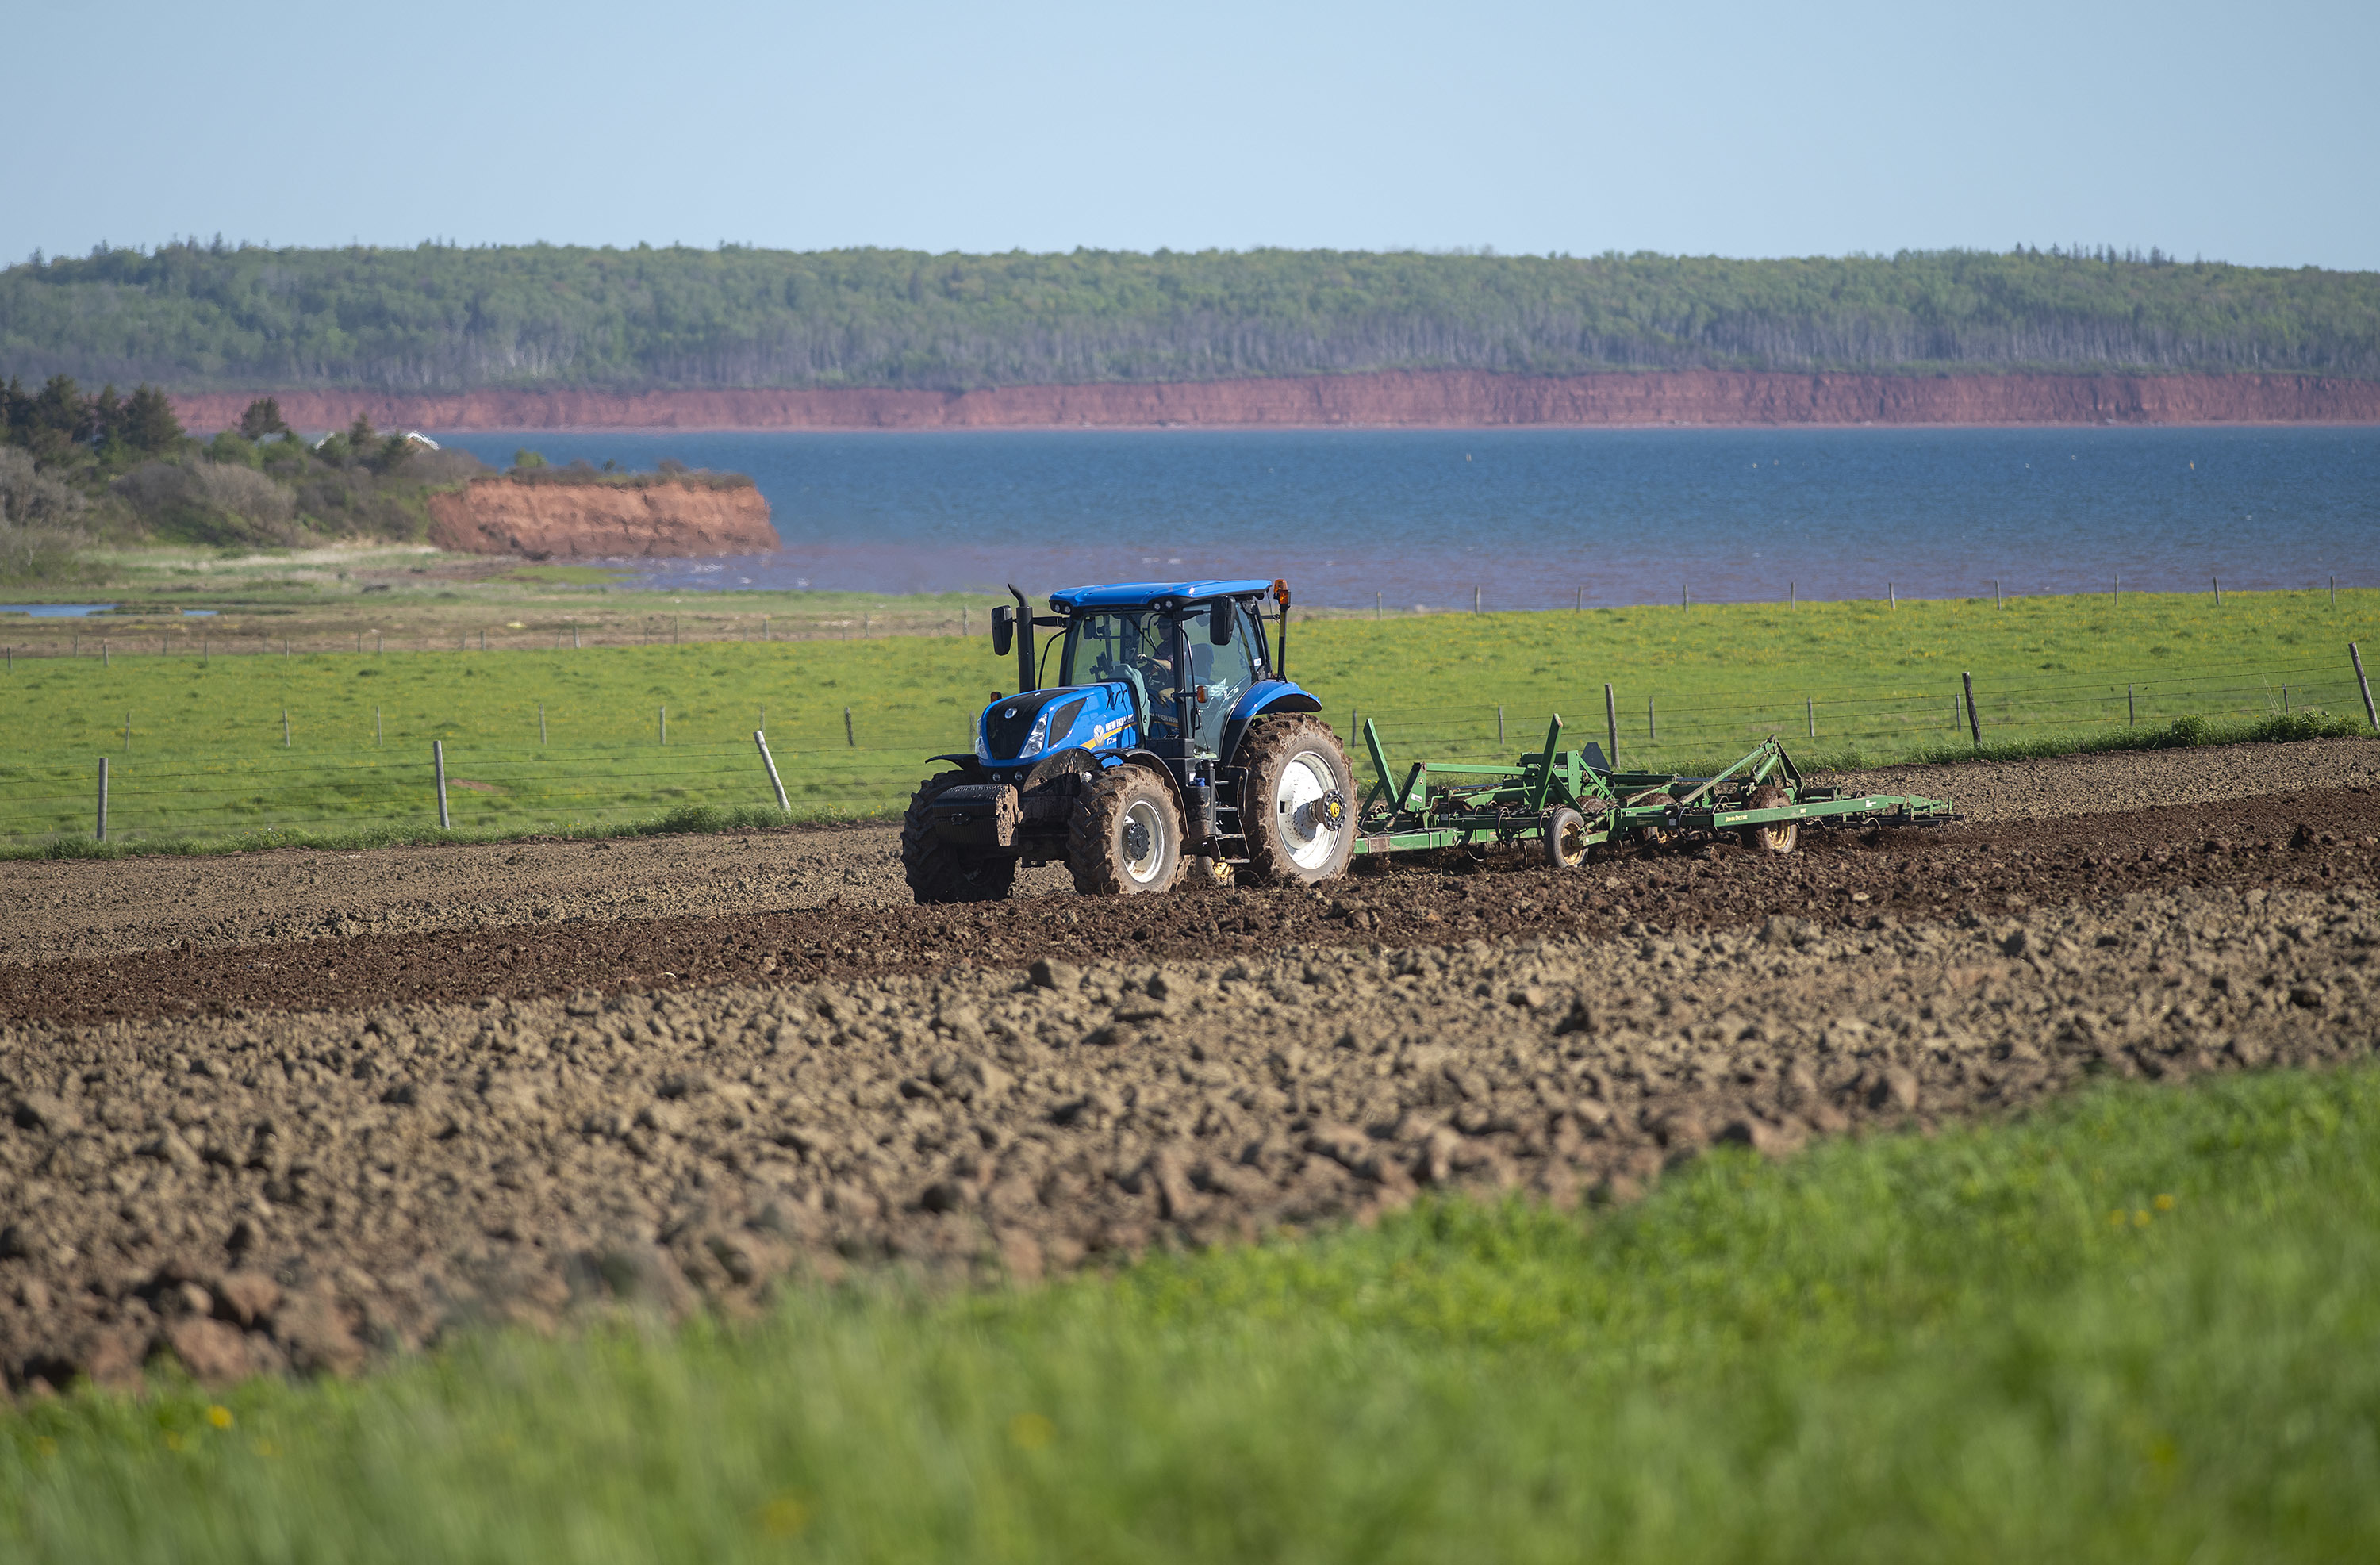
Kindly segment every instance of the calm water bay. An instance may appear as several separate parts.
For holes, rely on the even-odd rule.
[[[579,457],[644,468],[664,457],[751,474],[769,501],[784,547],[770,556],[644,564],[650,584],[681,589],[746,586],[905,592],[1203,576],[1288,576],[1304,601],[1345,607],[1469,606],[1475,586],[1489,609],[1664,601],[1808,598],[1989,596],[2109,589],[2204,590],[2214,576],[2238,589],[2380,585],[2380,428],[1943,430],[1939,429],[1476,431],[472,433],[439,436],[500,466],[526,444],[557,464]]]

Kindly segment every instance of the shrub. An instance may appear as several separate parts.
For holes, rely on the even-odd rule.
[[[207,457],[212,462],[255,468],[261,466],[261,455],[256,444],[236,431],[226,430],[217,434],[206,447]]]
[[[39,471],[30,452],[0,445],[0,581],[49,580],[68,574],[87,539],[75,524],[87,508],[83,496],[51,475]]]
[[[249,467],[202,461],[188,465],[155,460],[139,466],[115,481],[112,488],[145,527],[164,537],[209,545],[285,545],[294,540],[295,499],[287,489]]]

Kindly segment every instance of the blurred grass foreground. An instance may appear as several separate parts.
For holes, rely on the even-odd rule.
[[[630,1321],[577,1340],[480,1335],[356,1384],[254,1383],[225,1394],[163,1385],[146,1399],[82,1392],[0,1413],[0,1554],[23,1561],[487,1560],[1690,1560],[2347,1559],[2371,1556],[2380,1514],[2380,1073],[2363,1069],[2099,1086],[2015,1123],[1823,1143],[1782,1166],[1724,1151],[1670,1175],[1638,1206],[1563,1215],[1536,1205],[1432,1200],[1371,1228],[1172,1257],[1030,1291],[920,1295],[891,1280],[790,1290],[762,1322],[668,1330]]]

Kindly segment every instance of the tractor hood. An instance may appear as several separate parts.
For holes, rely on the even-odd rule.
[[[1055,752],[1071,748],[1126,748],[1138,743],[1131,687],[1121,682],[1106,682],[1028,692],[991,703],[979,717],[976,739],[976,758],[988,768],[1026,767]]]

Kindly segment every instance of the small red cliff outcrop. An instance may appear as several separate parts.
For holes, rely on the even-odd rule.
[[[636,484],[522,482],[489,477],[430,497],[431,542],[441,549],[465,552],[549,558],[684,557],[767,552],[780,547],[766,502],[753,486],[664,481]]]

